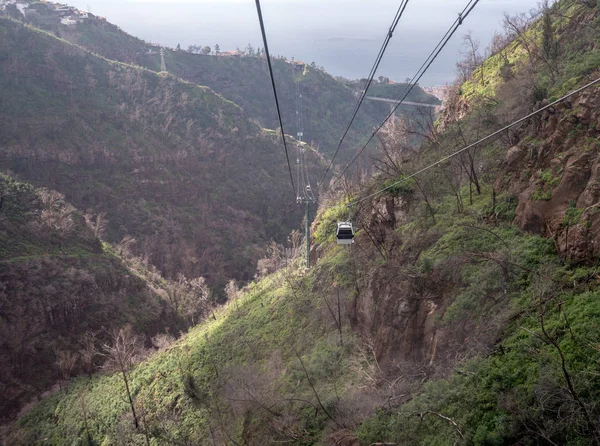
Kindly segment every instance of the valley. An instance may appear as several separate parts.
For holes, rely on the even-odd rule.
[[[287,162],[263,53],[213,56],[166,48],[161,50],[92,15],[69,25],[60,21],[80,13],[69,9],[62,18],[53,4],[30,1],[25,14],[12,2],[0,17],[0,384],[3,444],[250,445],[277,444],[344,446],[374,445],[597,445],[600,441],[599,405],[600,321],[598,177],[600,162],[600,8],[591,0],[559,0],[532,13],[508,17],[485,55],[474,49],[459,62],[459,79],[445,90],[416,88],[407,101],[431,105],[407,109],[380,127],[369,150],[353,165],[354,150],[391,109],[387,100],[401,94],[408,85],[381,80],[372,85],[328,182],[318,182],[335,151],[363,82],[334,78],[315,66],[281,58],[271,60],[287,133],[294,135],[299,83],[304,98],[304,143],[287,135]],[[302,236],[304,206],[297,203],[293,179],[308,178],[319,202],[309,208],[310,238]],[[337,222],[352,223],[354,244],[338,244]]]

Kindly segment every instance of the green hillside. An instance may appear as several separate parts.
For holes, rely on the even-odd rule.
[[[394,84],[374,84],[369,88],[368,95],[370,96],[384,98],[402,98],[411,84],[401,83],[396,83]],[[435,97],[428,94],[419,87],[413,89],[407,99],[407,101],[440,105],[441,101]]]
[[[281,240],[299,224],[302,215],[295,202],[280,141],[275,133],[263,130],[246,116],[239,107],[217,95],[210,89],[181,81],[171,76],[108,61],[45,33],[4,18],[0,18],[0,156],[0,166],[37,185],[59,190],[79,209],[108,213],[107,240],[117,243],[127,236],[136,238],[132,248],[139,256],[145,256],[167,276],[173,278],[180,273],[190,278],[204,276],[212,285],[222,287],[230,277],[245,280],[253,276],[255,263],[270,240]],[[316,156],[311,159],[312,166],[318,162]]]

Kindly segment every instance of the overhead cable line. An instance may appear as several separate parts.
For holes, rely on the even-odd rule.
[[[264,47],[269,70],[270,77],[275,100],[278,117],[281,130],[281,134],[288,166],[289,174],[292,186],[292,190],[296,193],[294,181],[291,167],[283,123],[281,113],[275,82],[268,44],[266,34],[260,3],[260,0],[255,0],[259,20],[260,24]]]
[[[491,134],[445,157],[410,175],[405,177],[398,181],[361,199],[348,204],[349,208],[381,194],[388,190],[393,188],[441,164],[460,154],[489,140],[499,135],[505,131],[524,122],[525,121],[579,93],[597,84],[600,84],[600,77],[578,89],[573,91],[536,111],[531,113]]]
[[[401,98],[396,103],[383,121],[372,133],[366,142],[356,154],[349,163],[337,177],[333,184],[338,183],[350,167],[355,163],[377,134],[394,114],[407,97],[434,62],[461,25],[479,2],[481,0],[470,0],[466,7],[462,11],[446,33],[413,77],[405,89]]]
[[[322,184],[331,168],[338,154],[343,142],[347,135],[354,121],[371,85],[379,66],[401,18],[405,10],[409,0],[402,0],[395,17],[387,33],[381,48],[377,56],[358,101],[354,108],[351,118],[344,131],[334,154],[318,185]]]

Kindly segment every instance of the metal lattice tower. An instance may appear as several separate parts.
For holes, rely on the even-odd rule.
[[[167,71],[164,54],[164,48],[161,47],[160,51],[161,61],[161,72],[167,72]]]

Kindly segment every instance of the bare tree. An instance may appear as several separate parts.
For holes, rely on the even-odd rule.
[[[141,340],[135,333],[129,324],[123,328],[115,330],[111,333],[111,343],[103,345],[104,354],[107,359],[105,367],[120,372],[125,385],[128,401],[130,405],[136,429],[139,428],[139,423],[132,394],[130,388],[129,373],[136,363],[143,350],[143,346]]]
[[[95,237],[100,238],[104,233],[108,224],[108,220],[106,218],[106,213],[102,212],[97,214],[86,213],[84,216],[87,225],[93,232]]]
[[[195,325],[206,313],[210,306],[210,288],[203,277],[188,279],[182,274],[178,274],[177,279],[173,281],[169,281],[164,288],[164,292],[168,301],[177,312],[181,316],[187,320],[190,325]]]
[[[527,54],[527,58],[530,70],[536,74],[536,65],[540,62],[544,64],[548,69],[548,73],[554,83],[557,73],[556,66],[552,59],[547,57],[537,41],[539,41],[537,33],[527,32],[542,12],[546,17],[546,21],[550,20],[550,10],[546,4],[538,12],[530,15],[522,14],[511,16],[508,14],[504,14],[503,26],[509,35],[520,44]],[[537,82],[534,87],[538,87]],[[549,23],[551,28],[551,21]]]
[[[228,283],[225,288],[225,291],[228,301],[233,302],[235,302],[237,309],[237,301],[239,294],[239,290],[236,281],[232,279]]]
[[[56,362],[59,367],[61,373],[62,379],[65,383],[65,390],[67,390],[68,386],[67,384],[78,361],[78,356],[70,351],[56,351],[55,353],[57,358]]]
[[[261,259],[257,263],[257,268],[256,277],[260,278],[277,271],[284,265],[285,259],[285,251],[283,247],[272,241],[267,250],[267,256]]]
[[[82,337],[80,341],[81,348],[79,352],[84,368],[86,372],[90,378],[95,368],[95,360],[98,353],[98,349],[96,345],[97,339],[97,332],[87,331]]]
[[[479,51],[480,43],[472,37],[470,32],[463,37],[463,51],[462,49],[463,59],[458,62],[457,67],[461,81],[463,83],[469,80],[477,68],[482,65],[484,59],[482,55]],[[485,79],[483,67],[482,67],[480,75],[482,84]]]
[[[39,220],[38,225],[45,228],[50,229],[53,233],[58,235],[58,243],[61,249],[63,237],[71,233],[75,228],[75,223],[73,216],[75,209],[70,205],[66,203],[63,195],[56,191],[45,189],[40,189],[38,193],[39,198],[42,205],[42,211]]]

